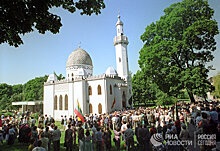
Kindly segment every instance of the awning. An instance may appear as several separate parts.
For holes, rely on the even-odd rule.
[[[41,100],[37,101],[30,101],[16,102],[12,102],[12,105],[36,105],[43,104],[43,101],[39,101]]]

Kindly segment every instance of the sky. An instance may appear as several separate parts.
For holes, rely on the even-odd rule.
[[[5,83],[13,85],[16,84],[23,84],[34,78],[50,74],[54,72],[66,76],[66,62],[71,52],[78,48],[79,43],[81,42],[81,48],[88,52],[91,57],[93,64],[93,75],[99,75],[104,74],[108,67],[112,66],[116,69],[115,48],[113,44],[113,39],[116,35],[116,25],[118,12],[120,9],[121,20],[124,24],[124,34],[128,37],[129,43],[127,50],[128,54],[129,69],[133,74],[136,73],[139,68],[138,62],[140,49],[143,47],[143,43],[140,39],[140,36],[144,33],[146,26],[160,19],[160,16],[164,15],[163,10],[173,4],[182,0],[105,0],[106,9],[101,10],[101,15],[81,16],[79,10],[72,14],[60,8],[53,9],[50,11],[60,16],[61,16],[63,26],[61,28],[59,34],[53,34],[49,32],[45,34],[40,34],[36,31],[27,34],[22,37],[24,44],[17,48],[4,44],[0,44],[0,83]],[[217,45],[217,49],[214,53],[214,60],[208,65],[213,65],[216,70],[210,72],[209,76],[216,75],[220,70],[220,35],[216,36]],[[220,30],[220,0],[209,0],[209,4],[215,11],[214,17],[217,22]]]

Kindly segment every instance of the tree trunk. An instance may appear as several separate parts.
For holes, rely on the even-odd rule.
[[[195,99],[192,92],[193,91],[187,90],[191,103],[195,103]]]

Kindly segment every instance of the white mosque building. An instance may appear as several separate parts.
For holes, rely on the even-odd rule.
[[[76,49],[69,55],[66,66],[66,78],[63,80],[58,80],[55,74],[49,75],[47,82],[44,83],[44,105],[43,109],[44,115],[53,116],[55,120],[61,120],[61,115],[69,117],[69,116],[74,114],[74,110],[76,106],[78,100],[83,113],[83,114],[94,113],[100,114],[103,113],[109,113],[116,110],[119,110],[125,107],[129,107],[130,105],[128,100],[132,97],[132,91],[131,80],[129,75],[128,58],[127,51],[128,39],[123,33],[123,24],[118,15],[118,20],[116,24],[117,31],[117,35],[114,39],[114,43],[116,54],[116,58],[117,72],[113,67],[109,67],[106,71],[104,75],[93,76],[93,64],[90,55],[84,50],[80,48]]]

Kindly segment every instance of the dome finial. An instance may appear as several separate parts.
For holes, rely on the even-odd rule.
[[[79,49],[81,46],[81,40],[79,43]]]
[[[120,21],[120,9],[118,12],[118,16],[117,16]]]

